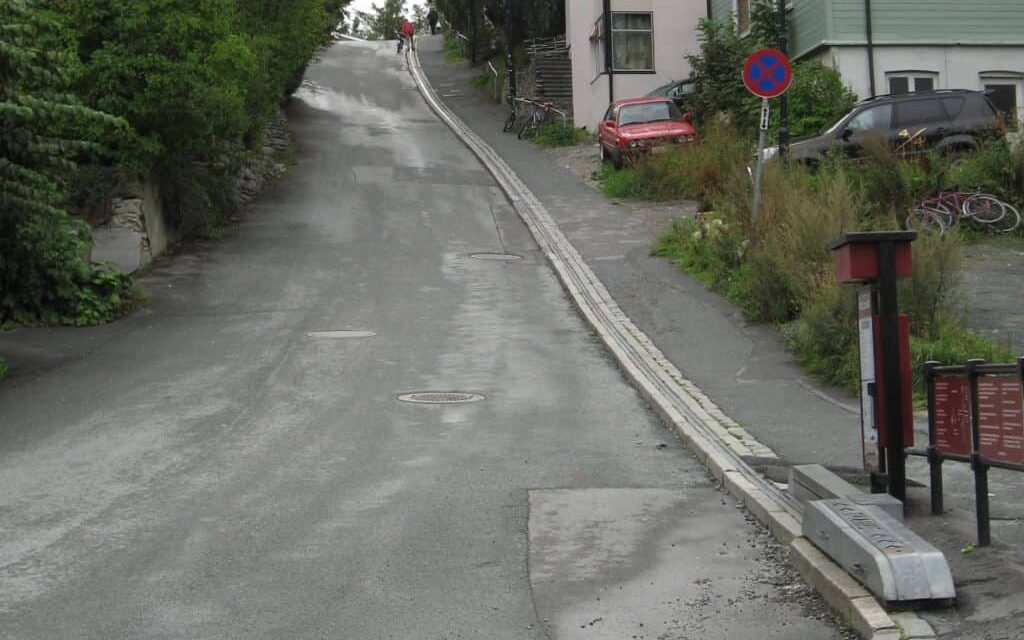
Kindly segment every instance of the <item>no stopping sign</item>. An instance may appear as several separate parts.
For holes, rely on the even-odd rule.
[[[748,90],[755,95],[762,98],[775,98],[786,92],[792,80],[792,71],[789,59],[783,53],[774,49],[766,48],[754,52],[746,59],[743,71],[743,81]]]

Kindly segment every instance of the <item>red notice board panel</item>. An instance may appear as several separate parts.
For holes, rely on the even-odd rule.
[[[977,381],[978,399],[979,452],[984,459],[1024,467],[1024,400],[1022,393],[1021,382],[1015,378],[1000,376],[980,376]]]
[[[935,403],[934,419],[935,425],[935,446],[939,453],[945,454],[969,456],[972,449],[969,382],[965,377],[939,375],[933,379]]]

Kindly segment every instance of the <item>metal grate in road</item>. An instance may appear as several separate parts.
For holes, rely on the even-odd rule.
[[[522,256],[516,254],[500,253],[475,253],[470,255],[470,257],[475,259],[493,261],[514,261],[521,260]]]
[[[484,396],[479,394],[451,391],[425,391],[403,394],[398,396],[399,401],[422,404],[453,404],[477,402],[484,400]]]
[[[323,331],[316,331],[307,333],[306,336],[310,338],[327,339],[341,339],[364,338],[376,337],[376,332],[365,330],[325,330]]]

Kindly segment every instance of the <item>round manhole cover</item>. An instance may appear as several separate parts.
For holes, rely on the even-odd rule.
[[[310,338],[333,339],[366,338],[374,337],[378,334],[372,331],[362,330],[327,330],[323,331],[316,331],[305,334]]]
[[[475,253],[470,255],[471,258],[482,260],[497,261],[512,261],[521,260],[523,257],[515,254],[495,253]]]
[[[416,392],[399,395],[398,399],[404,402],[426,404],[451,404],[477,402],[483,400],[484,396],[478,394],[452,391],[426,391],[422,392]]]

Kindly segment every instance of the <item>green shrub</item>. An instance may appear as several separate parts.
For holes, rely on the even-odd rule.
[[[541,127],[535,140],[540,146],[547,147],[556,147],[575,146],[590,136],[585,128],[578,128],[570,124],[563,124],[560,122],[548,122]]]
[[[913,271],[911,277],[900,282],[899,297],[902,310],[910,316],[912,334],[925,339],[936,339],[947,323],[960,321],[962,304],[959,295],[963,257],[962,244],[956,234],[921,234],[912,245]]]
[[[922,365],[929,361],[936,361],[942,364],[955,365],[962,365],[970,359],[979,358],[992,363],[1013,363],[1017,357],[1008,344],[1002,344],[985,337],[972,333],[959,323],[945,318],[938,326],[934,336],[930,338],[911,335],[911,351],[912,373],[915,392],[920,398],[924,392],[923,385]]]
[[[946,186],[959,188],[967,190],[980,187],[1004,199],[1020,204],[1024,203],[1024,145],[1019,145],[1016,151],[1012,150],[1007,140],[1001,139],[985,146],[977,152],[967,155],[955,162],[946,174]]]
[[[805,307],[791,334],[790,345],[801,364],[812,375],[831,385],[842,387],[853,393],[858,393],[859,381],[859,351],[856,315],[856,300],[852,289],[840,287],[834,283],[819,288],[814,299]]]
[[[658,201],[686,198],[701,200],[711,204],[729,181],[746,180],[745,162],[750,156],[749,145],[732,131],[726,122],[716,121],[707,127],[702,141],[695,145],[682,145],[659,154],[642,157],[631,166],[620,171],[604,170],[602,188],[608,197],[637,198]]]
[[[877,167],[828,162],[813,174],[798,166],[770,162],[764,169],[760,217],[755,238],[751,225],[751,187],[741,153],[722,153],[724,147],[744,148],[740,141],[725,142],[730,134],[716,133],[718,145],[704,144],[706,156],[723,154],[713,162],[667,157],[650,160],[663,165],[657,170],[642,167],[608,176],[604,184],[642,195],[647,184],[657,184],[652,176],[680,172],[678,183],[693,191],[703,165],[720,168],[724,178],[717,179],[704,198],[714,211],[676,222],[652,249],[653,254],[664,256],[737,304],[748,319],[785,326],[790,347],[808,372],[829,383],[857,392],[859,372],[854,290],[835,283],[833,261],[826,244],[850,230],[894,229],[899,211],[942,170],[934,158],[903,161],[887,149],[876,149]],[[957,292],[962,253],[961,241],[954,235],[923,235],[913,244],[914,274],[900,284],[901,309],[910,315],[915,377],[924,359],[934,358],[944,362],[961,362],[970,357],[1006,359],[1009,352],[990,341],[974,336],[964,329]]]
[[[111,267],[102,265],[89,265],[88,256],[91,243],[87,226],[80,221],[72,220],[63,210],[44,215],[36,215],[17,221],[10,219],[0,226],[0,291],[0,324],[87,325],[105,322],[120,316],[133,305],[132,279]]]

